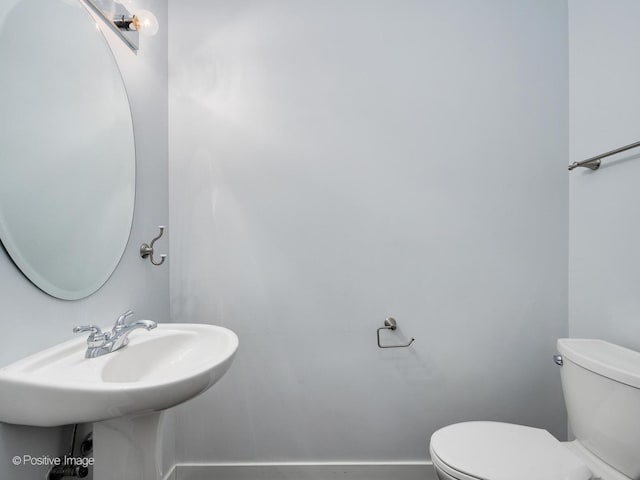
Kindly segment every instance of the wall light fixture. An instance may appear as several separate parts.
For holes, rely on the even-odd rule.
[[[131,0],[84,0],[85,4],[105,22],[132,50],[136,51],[140,48],[139,35],[152,36],[158,33],[159,29],[159,24],[157,19],[151,11],[142,9],[135,9]]]

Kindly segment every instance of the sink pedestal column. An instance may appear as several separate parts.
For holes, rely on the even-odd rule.
[[[163,474],[162,467],[162,446],[161,423],[163,416],[161,411],[148,414],[122,417],[95,423],[93,427],[94,465],[94,480],[160,480]]]

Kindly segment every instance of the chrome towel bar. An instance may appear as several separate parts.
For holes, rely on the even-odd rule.
[[[405,344],[393,345],[382,345],[380,342],[380,330],[390,330],[395,331],[397,328],[397,324],[396,320],[392,317],[388,317],[384,322],[384,326],[377,329],[377,343],[379,348],[405,348],[409,346],[414,342],[415,338],[411,338],[409,342]]]
[[[607,152],[587,159],[579,162],[575,162],[568,166],[568,170],[570,171],[578,167],[583,167],[588,168],[595,171],[600,167],[601,163],[601,159],[635,148],[640,146],[640,141],[639,141]]]

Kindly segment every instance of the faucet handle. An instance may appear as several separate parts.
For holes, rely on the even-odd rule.
[[[77,326],[73,328],[73,332],[76,333],[80,333],[90,331],[92,336],[93,335],[101,335],[102,333],[101,329],[98,326],[94,325],[86,325],[82,326]]]
[[[99,327],[95,325],[87,325],[83,326],[77,326],[73,328],[73,333],[91,332],[87,340],[87,344],[89,348],[99,347],[103,346],[107,341],[109,337],[108,333],[103,333]]]
[[[126,312],[119,316],[115,323],[115,328],[117,329],[123,327],[126,323],[126,319],[134,314],[135,313],[131,310],[126,311]]]

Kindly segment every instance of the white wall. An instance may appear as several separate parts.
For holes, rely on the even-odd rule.
[[[640,239],[638,189],[640,178],[640,150],[632,150],[605,160],[598,171],[575,170],[570,176],[570,275],[569,328],[572,337],[600,338],[640,350],[640,277],[638,266],[640,262]],[[633,22],[640,14],[640,3],[633,0],[619,0],[612,2],[601,0],[570,0],[570,161],[577,161],[640,140],[640,62],[636,47],[640,41],[640,33]]]
[[[179,462],[394,461],[426,460],[429,434],[445,424],[472,419],[505,420],[543,427],[564,438],[565,417],[557,371],[551,361],[556,339],[567,334],[567,26],[566,3],[552,0],[435,1],[259,1],[186,0],[169,2],[170,127],[171,311],[174,321],[217,323],[237,331],[242,345],[230,373],[212,390],[177,410],[176,443]],[[417,338],[410,349],[380,350],[375,345],[375,331],[389,314],[399,319],[399,334],[383,335],[386,342]]]
[[[136,0],[136,6],[150,9],[157,15],[162,26],[159,34],[152,38],[143,38],[141,51],[136,55],[118,40],[105,28],[105,33],[120,66],[130,98],[136,139],[137,166],[136,205],[131,237],[122,261],[106,285],[92,296],[80,301],[62,301],[46,295],[35,287],[18,271],[4,251],[0,249],[0,302],[2,306],[3,327],[0,354],[0,365],[4,365],[44,348],[73,337],[71,330],[74,325],[87,323],[108,324],[129,307],[139,316],[164,321],[169,320],[169,267],[155,268],[139,257],[139,246],[157,234],[157,225],[168,223],[167,160],[167,8],[166,1],[154,0]],[[67,450],[70,437],[68,429],[35,429],[0,424],[0,477],[14,480],[42,478],[48,468],[12,467],[11,458],[15,455],[59,455]],[[168,237],[157,243],[161,250],[168,249]]]

